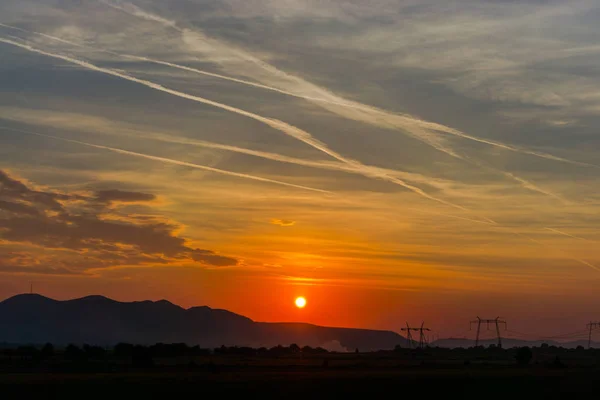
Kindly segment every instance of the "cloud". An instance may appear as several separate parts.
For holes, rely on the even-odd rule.
[[[196,249],[191,252],[191,256],[193,260],[214,266],[230,266],[237,265],[238,261],[233,258],[219,255],[209,250]]]
[[[266,117],[234,107],[183,92],[171,89],[157,83],[137,78],[115,70],[99,67],[93,64],[66,56],[41,50],[26,44],[19,43],[8,39],[0,38],[0,42],[8,44],[39,54],[69,62],[90,70],[102,73],[140,84],[149,88],[200,103],[209,105],[262,122],[268,126],[304,143],[359,171],[365,176],[384,180],[401,186],[425,198],[465,211],[464,207],[430,195],[420,188],[382,172],[378,169],[363,164],[356,160],[350,159],[331,149],[324,143],[315,138],[308,132],[282,121]],[[159,157],[150,156],[118,149],[78,142],[82,144],[95,147],[168,162],[193,165],[188,163],[178,162]],[[309,190],[325,192],[324,190],[302,187]],[[274,182],[276,181],[253,177],[253,179]],[[210,167],[199,167],[206,169],[223,172]],[[235,174],[228,171],[228,175],[242,175],[250,177],[245,174]],[[302,186],[283,183],[284,185],[300,187]]]
[[[148,201],[155,198],[153,194],[115,190],[106,190],[88,194],[73,194],[32,188],[29,184],[0,170],[0,239],[14,246],[3,246],[0,252],[0,271],[9,272],[40,273],[40,268],[49,273],[83,273],[87,270],[126,265],[142,265],[184,263],[201,264],[213,266],[235,266],[238,262],[235,258],[221,255],[211,250],[201,249],[192,246],[190,241],[176,234],[181,227],[172,221],[149,218],[143,215],[123,215],[109,207],[110,201]],[[29,247],[29,252],[23,253],[8,251],[15,246]],[[41,261],[48,264],[41,266]]]
[[[65,142],[77,144],[98,149],[106,150],[125,155],[133,156],[161,162],[171,164],[197,169],[203,170],[225,175],[247,179],[256,181],[269,183],[322,193],[331,193],[325,190],[285,182],[242,173],[239,173],[187,162],[135,152],[117,148],[89,143],[80,141],[62,138],[50,135],[0,127],[0,129],[10,130],[26,134],[49,138]]]
[[[111,202],[123,202],[127,203],[132,202],[149,202],[155,200],[156,196],[152,194],[137,192],[131,192],[114,189],[112,190],[103,190],[95,192],[95,197],[97,201],[110,203]]]
[[[287,227],[292,226],[296,224],[296,221],[281,219],[272,219],[271,222],[271,224]]]
[[[421,120],[410,115],[396,114],[374,107],[342,98],[325,89],[284,72],[260,60],[249,53],[223,44],[222,48],[263,71],[273,82],[268,85],[280,85],[284,90],[271,86],[259,85],[246,81],[149,58],[126,55],[125,56],[199,73],[280,92],[318,103],[326,109],[343,117],[389,129],[402,131],[444,153],[473,165],[482,166],[484,165],[450,147],[445,137],[449,135],[510,151],[561,162],[584,166],[596,166],[563,158],[548,154],[473,136],[443,125]],[[390,175],[381,169],[365,165],[356,160],[343,156],[315,138],[309,133],[289,124],[207,99],[170,89],[150,81],[139,79],[117,71],[96,66],[87,62],[44,51],[6,39],[0,39],[4,43],[15,45],[30,51],[71,62],[89,69],[132,81],[170,94],[213,106],[257,120],[326,154],[341,162],[355,172],[371,178],[381,179],[403,187],[423,197],[463,211],[469,211],[464,206],[453,203],[431,194],[421,188],[398,177]],[[206,46],[214,47],[221,42],[207,37],[202,33],[185,28],[181,28],[173,21],[154,15],[126,2],[111,3],[103,2],[111,6],[143,19],[159,23],[180,32],[184,38],[191,35]],[[514,174],[486,166],[486,169],[518,183],[523,188],[556,198],[557,196]]]

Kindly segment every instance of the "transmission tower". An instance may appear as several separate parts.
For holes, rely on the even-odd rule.
[[[506,321],[502,320],[498,317],[495,319],[482,319],[478,316],[476,321],[470,321],[470,330],[475,322],[477,325],[477,329],[475,346],[477,347],[479,344],[480,334],[481,328],[481,324],[487,324],[488,331],[491,323],[495,325],[498,342],[498,347],[501,348],[502,346],[502,342],[499,325],[503,323],[506,331],[507,325]]]
[[[600,322],[590,322],[587,326],[589,329],[588,348],[592,348],[591,347],[592,331],[597,328],[600,328]]]
[[[411,333],[414,331],[419,331],[419,343],[418,348],[423,349],[427,344],[427,340],[425,336],[425,331],[432,331],[428,328],[424,328],[424,321],[419,328],[409,326],[408,321],[406,324],[407,328],[401,328],[401,331],[407,331],[407,340],[411,349],[414,341]]]

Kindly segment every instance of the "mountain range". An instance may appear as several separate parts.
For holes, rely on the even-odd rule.
[[[153,301],[120,302],[101,296],[89,296],[77,299],[61,301],[35,294],[21,294],[0,302],[0,344],[13,345],[52,343],[56,345],[81,344],[111,346],[121,342],[146,345],[161,343],[183,343],[209,348],[224,346],[272,347],[278,345],[287,346],[294,343],[300,346],[322,347],[332,351],[371,351],[392,349],[398,345],[408,347],[407,338],[391,331],[328,327],[302,323],[271,323],[257,322],[229,311],[202,306],[185,309],[166,300]],[[568,342],[540,341],[529,341],[505,338],[502,343],[504,348],[547,345],[568,348],[587,347],[587,341],[583,340]],[[465,348],[474,346],[474,340],[466,338],[443,338],[431,343],[431,347],[454,348]],[[497,340],[483,340],[479,343],[485,347],[495,344]],[[593,347],[600,347],[599,343],[593,343]]]
[[[256,322],[246,317],[224,310],[210,308],[205,306],[186,309],[165,300],[155,301],[121,302],[101,296],[90,296],[72,300],[60,301],[35,294],[21,294],[0,302],[0,343],[23,344],[42,344],[48,342],[58,345],[65,345],[70,343],[109,346],[122,342],[147,345],[158,343],[183,343],[209,348],[228,346],[270,347],[295,343],[300,346],[323,347],[330,350],[343,351],[358,349],[362,351],[389,349],[406,344],[406,339],[398,334],[390,331],[324,327],[303,323],[268,323]]]

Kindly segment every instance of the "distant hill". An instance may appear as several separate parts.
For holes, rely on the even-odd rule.
[[[399,344],[404,345],[407,340],[395,332],[344,328],[333,328],[301,323],[259,323],[240,315],[225,310],[213,309],[205,306],[186,309],[164,300],[158,301],[120,302],[101,296],[90,296],[73,300],[59,301],[35,294],[22,294],[0,302],[0,343],[25,344],[41,344],[50,342],[56,345],[83,344],[109,346],[121,342],[146,345],[158,343],[183,343],[209,348],[228,346],[272,347],[278,345],[287,346],[294,343],[300,346],[323,347],[333,350],[358,349],[362,351],[386,349],[391,349]]]
[[[581,340],[566,342],[560,342],[549,340],[533,340],[531,341],[505,338],[502,339],[503,348],[524,347],[540,347],[543,343],[553,346],[567,348],[575,348],[578,346],[588,347],[588,340]],[[429,345],[433,347],[450,348],[464,348],[473,347],[475,343],[474,339],[460,338],[448,338],[436,340]],[[481,340],[480,345],[487,347],[491,345],[497,345],[497,339],[490,339],[488,340]],[[600,348],[600,343],[592,342],[592,347],[596,348]]]

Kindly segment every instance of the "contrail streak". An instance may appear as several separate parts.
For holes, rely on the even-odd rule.
[[[0,23],[1,26],[18,30],[24,32],[38,35],[75,46],[106,53],[120,57],[133,59],[165,66],[234,82],[308,100],[357,109],[378,115],[394,126],[394,122],[402,121],[402,127],[406,128],[407,124],[418,125],[436,131],[448,133],[465,138],[492,145],[508,150],[533,155],[544,158],[584,166],[598,167],[592,164],[582,163],[550,155],[475,137],[443,125],[417,119],[411,116],[394,114],[378,108],[343,99],[327,92],[330,97],[339,99],[339,101],[302,95],[270,86],[228,76],[151,58],[119,53],[80,44],[53,36]],[[511,173],[485,166],[459,154],[440,143],[420,128],[413,126],[413,133],[419,131],[418,139],[423,141],[438,150],[469,163],[484,167],[492,171],[517,182],[524,188],[533,191],[552,197],[562,202],[567,203],[563,198],[543,189],[532,183]],[[115,5],[103,0],[98,0],[111,7],[139,17],[166,24],[182,33],[184,29],[177,27],[176,23],[143,11],[134,5],[130,5],[129,9]],[[404,186],[402,183],[387,181]],[[267,64],[269,70],[275,69]],[[415,190],[405,186],[409,190]]]
[[[456,153],[438,144],[432,143],[428,135],[414,129],[415,125],[435,131],[444,133],[518,153],[526,154],[550,160],[568,163],[581,166],[600,168],[600,166],[571,160],[545,153],[522,148],[487,139],[479,138],[441,124],[425,121],[406,114],[397,114],[383,109],[344,99],[330,92],[294,76],[290,75],[263,61],[258,59],[253,56],[242,51],[236,51],[241,58],[251,61],[271,73],[291,79],[309,86],[326,95],[329,99],[316,98],[298,94],[266,85],[260,85],[250,82],[217,74],[211,76],[258,87],[309,100],[337,105],[361,110],[371,114],[375,114],[370,122],[381,126],[381,122],[409,131],[410,135],[456,158]],[[135,5],[121,0],[116,4],[106,0],[98,0],[103,4],[141,19],[156,22],[182,33],[195,31],[179,27],[176,21],[164,18],[146,11]],[[146,59],[147,61],[179,68],[198,73],[204,73],[204,71],[158,60]],[[383,117],[385,121],[378,121]]]
[[[557,229],[546,227],[545,229],[552,232],[568,237],[588,242],[594,242],[594,241],[577,236],[561,231]]]
[[[285,182],[246,174],[229,171],[192,163],[156,156],[131,151],[107,146],[100,145],[44,134],[9,128],[0,127],[0,129],[9,130],[26,134],[38,136],[94,148],[106,150],[121,154],[133,156],[161,162],[203,170],[225,175],[279,185],[322,193],[331,194],[331,192],[324,190]]]
[[[411,136],[450,156],[475,165],[481,165],[461,155],[442,143],[432,134],[423,130],[427,129],[448,134],[515,152],[539,157],[551,160],[589,167],[600,168],[596,165],[574,161],[551,155],[472,136],[455,129],[439,124],[422,120],[406,114],[397,114],[375,107],[352,101],[347,100],[316,86],[318,92],[326,95],[328,99],[307,96],[270,86],[168,62],[150,58],[118,53],[83,45],[45,34],[3,24],[1,25],[6,27],[35,34],[79,47],[88,48],[117,56],[153,63],[260,88],[319,103],[356,109],[366,114],[361,116],[360,113],[344,114],[335,109],[327,108],[331,111],[343,117],[361,121],[388,129],[400,129]],[[139,18],[160,23],[181,33],[194,31],[181,28],[175,22],[145,11],[137,6],[126,2],[115,4],[105,0],[98,0],[103,4]],[[564,199],[539,187],[532,183],[511,173],[487,167],[492,171],[517,182],[524,188],[552,197],[562,202],[567,203]],[[239,56],[256,64],[273,74],[291,79],[306,85],[315,86],[310,83],[279,70],[271,65],[243,52],[236,51]],[[406,188],[424,197],[463,210],[467,209],[436,198],[426,193],[421,189],[400,180],[395,181],[385,176],[375,176]],[[343,160],[330,153],[326,153],[343,162],[356,162],[352,160]],[[312,146],[322,151],[324,149]]]
[[[274,161],[315,168],[348,173],[356,174],[364,176],[364,171],[358,169],[348,164],[336,161],[316,160],[311,160],[288,156],[276,153],[257,150],[200,140],[176,137],[159,134],[149,134],[144,131],[143,138],[176,144],[181,144],[208,148],[233,152],[252,156]],[[380,173],[398,177],[404,176],[408,179],[418,180],[420,178],[426,182],[428,178],[424,176],[422,177],[416,174],[385,168],[369,166],[369,168]],[[133,137],[140,137],[137,135],[129,135]]]
[[[241,109],[193,95],[175,90],[150,81],[141,79],[107,68],[100,67],[88,62],[62,55],[41,50],[26,44],[19,43],[8,39],[0,38],[0,42],[19,47],[28,51],[69,62],[93,71],[99,72],[143,85],[152,89],[170,94],[174,96],[205,104],[247,117],[263,123],[320,151],[362,172],[364,176],[386,180],[410,190],[426,198],[468,212],[466,208],[432,196],[421,189],[402,180],[382,173],[359,162],[345,157],[330,149],[325,144],[314,138],[311,134],[296,127],[279,120],[264,117]]]
[[[233,77],[202,70],[195,68],[152,58],[127,54],[109,52],[112,54],[127,58],[138,60],[165,66],[216,78],[275,92],[286,95],[311,101],[321,102],[345,107],[368,111],[385,115],[391,114],[384,110],[351,101],[335,101],[327,99],[303,95],[266,85]],[[452,134],[463,138],[498,147],[507,150],[531,155],[556,161],[570,163],[576,165],[599,168],[596,165],[582,162],[574,161],[549,154],[526,149],[472,136],[446,126],[421,120],[416,120],[421,125],[434,130]],[[409,118],[415,120],[414,117],[402,116],[404,115],[392,115],[398,118]]]
[[[498,171],[506,176],[520,183],[524,188],[544,194],[566,204],[570,202],[557,195],[551,192],[541,188],[534,184],[509,172],[503,171]]]
[[[588,266],[593,269],[600,272],[600,268],[584,260],[578,259],[572,259],[579,262],[583,264]]]
[[[552,250],[557,251],[570,260],[575,261],[584,265],[596,271],[600,272],[600,268],[586,261],[572,256],[564,251],[548,245],[530,237],[526,235],[520,233],[511,229],[508,229],[513,233],[539,245]]]
[[[533,183],[526,180],[509,172],[501,170],[488,166],[470,158],[465,158],[464,160],[474,165],[479,167],[490,171],[496,174],[500,174],[506,178],[513,180],[517,182],[524,188],[553,198],[559,201],[564,204],[571,204],[571,202],[566,200],[560,196],[553,193],[545,189],[541,188]]]
[[[331,93],[325,92],[330,98],[328,99],[305,95],[267,85],[182,65],[152,58],[119,53],[77,43],[54,36],[9,25],[0,23],[1,26],[23,32],[37,35],[78,47],[87,48],[121,57],[139,60],[199,74],[267,90],[302,99],[361,110],[379,117],[384,117],[385,121],[396,128],[406,128],[411,125],[415,125],[435,131],[453,135],[465,139],[489,145],[510,151],[534,156],[550,160],[588,167],[600,168],[598,165],[576,161],[546,153],[532,150],[470,135],[444,125],[419,119],[409,115],[392,113],[386,110],[341,98]],[[185,30],[178,27],[175,22],[146,12],[134,5],[128,8],[105,1],[98,0],[106,5],[137,17],[161,23],[183,33]],[[414,127],[411,135],[441,151],[459,159],[465,159],[453,151],[439,144],[433,143],[430,138],[425,137],[423,132],[414,131]],[[270,70],[275,68],[263,62],[257,63]]]
[[[293,187],[331,194],[333,192],[277,181],[245,174],[241,174],[224,170],[217,169],[210,167],[170,159],[162,157],[153,156],[121,149],[74,140],[18,129],[0,126],[0,130],[5,130],[43,137],[86,146],[96,148],[107,150],[123,154],[135,156],[177,165],[185,166],[238,177],[272,183],[280,184]],[[497,223],[487,218],[480,220],[472,219],[455,215],[432,212],[417,208],[408,208],[411,210],[422,213],[458,219],[479,224],[496,225]],[[229,146],[215,145],[214,148],[227,148],[232,147],[238,150],[248,150],[248,154],[252,154],[256,151]],[[300,159],[288,158],[292,160],[307,161],[307,166],[323,167],[317,163],[313,163],[309,161]],[[338,164],[340,171],[349,172],[356,172],[349,169],[343,164]],[[287,157],[271,153],[256,152],[256,153],[279,156],[287,159]],[[277,161],[281,161],[278,158],[272,158]],[[336,167],[331,170],[338,170]],[[329,164],[333,166],[336,164]]]
[[[20,32],[38,35],[46,38],[60,42],[78,47],[88,47],[77,43],[67,40],[54,36],[45,34],[40,32],[27,30],[22,28],[17,27],[1,23],[0,22],[0,27],[3,27],[11,29],[20,31]],[[105,50],[100,50],[103,51]]]

